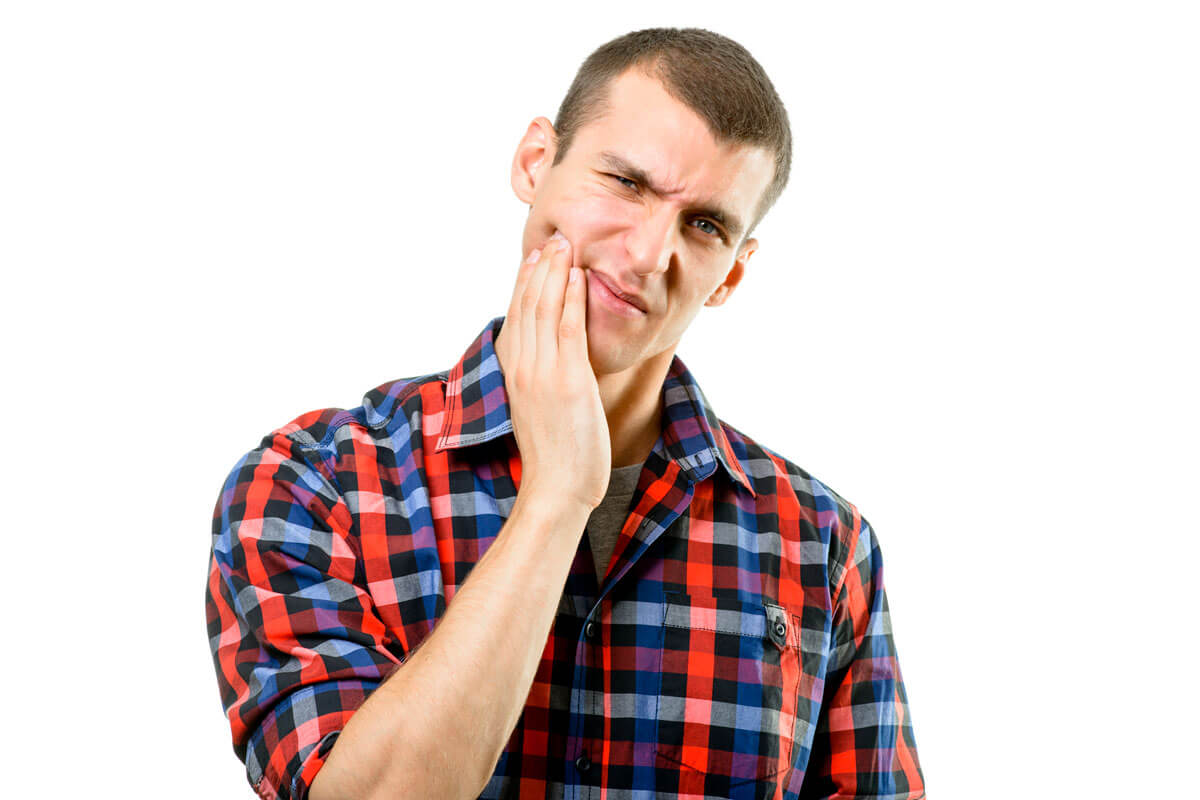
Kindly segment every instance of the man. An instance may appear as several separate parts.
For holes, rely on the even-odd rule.
[[[554,123],[535,118],[517,147],[512,166],[513,191],[530,209],[508,315],[493,319],[448,372],[393,381],[370,391],[358,408],[315,410],[272,432],[233,469],[217,504],[207,601],[210,642],[236,751],[263,798],[682,797],[924,797],[924,788],[891,632],[876,535],[856,508],[797,466],[718,419],[673,349],[701,306],[721,306],[738,286],[758,241],[748,237],[786,182],[792,144],[785,111],[760,65],[738,44],[705,30],[656,29],[632,33],[601,46],[582,66]]]

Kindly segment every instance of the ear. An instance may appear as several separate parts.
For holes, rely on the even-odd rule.
[[[746,265],[751,255],[757,250],[758,244],[756,239],[751,238],[745,241],[739,249],[739,253],[725,279],[714,291],[704,305],[713,307],[723,305],[739,284],[744,276]]]
[[[550,120],[543,116],[533,119],[518,145],[512,161],[511,178],[513,191],[521,201],[529,205],[533,204],[539,183],[554,159],[557,138],[556,133]]]

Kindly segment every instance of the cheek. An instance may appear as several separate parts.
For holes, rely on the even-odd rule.
[[[567,233],[585,241],[600,238],[628,226],[635,218],[635,205],[606,192],[582,189],[564,195],[553,213]]]
[[[688,273],[684,271],[676,271],[669,277],[669,291],[675,299],[674,305],[679,309],[693,309],[691,313],[695,313],[711,295],[720,282],[715,278],[708,282],[698,279],[697,275]]]

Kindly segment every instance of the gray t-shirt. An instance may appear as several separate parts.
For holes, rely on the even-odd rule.
[[[631,502],[643,465],[643,463],[611,469],[607,493],[599,506],[593,510],[586,525],[587,536],[590,542],[597,576],[597,583],[602,584],[620,531],[627,519]]]

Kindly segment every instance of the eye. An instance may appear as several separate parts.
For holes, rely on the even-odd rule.
[[[710,230],[700,229],[709,234],[714,235],[720,236],[721,232],[712,222],[706,219],[699,219],[694,221],[703,225],[707,225]]]
[[[637,183],[629,179],[622,176],[613,174],[614,175],[609,176],[614,178],[621,183],[631,189],[636,190],[637,188]]]

